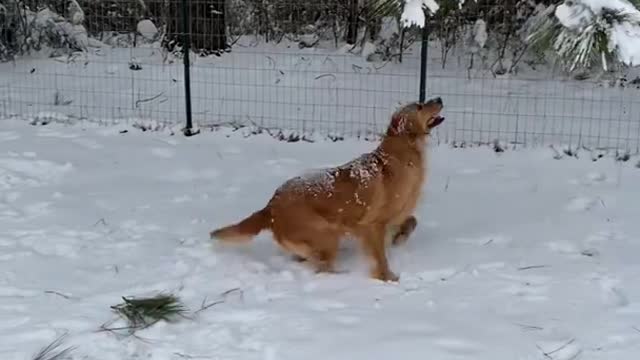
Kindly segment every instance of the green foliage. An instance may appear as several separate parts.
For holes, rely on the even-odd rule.
[[[534,18],[529,26],[530,32],[526,39],[532,52],[538,55],[539,58],[544,58],[547,52],[555,50],[555,45],[556,41],[563,30],[563,27],[555,16],[556,5],[548,7]]]
[[[178,317],[182,317],[186,314],[187,310],[177,297],[173,295],[167,295],[162,294],[148,298],[127,298],[123,297],[123,303],[111,307],[115,312],[128,322],[131,333],[136,330],[148,327],[162,320],[169,322],[175,321]]]
[[[582,31],[563,29],[556,38],[554,44],[554,48],[565,66],[567,67],[570,72],[577,70],[588,69],[603,56],[608,57],[606,29],[594,24],[591,26],[587,27]],[[606,68],[606,61],[601,64]]]

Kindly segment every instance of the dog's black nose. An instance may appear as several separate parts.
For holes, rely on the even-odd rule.
[[[436,104],[440,106],[444,105],[441,97],[435,97],[437,98],[433,98],[427,101],[427,105],[431,105]]]

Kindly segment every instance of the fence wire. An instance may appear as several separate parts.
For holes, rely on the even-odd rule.
[[[401,29],[395,8],[380,8],[381,1],[333,0],[326,1],[290,0],[187,0],[187,32],[192,53],[190,66],[193,121],[199,126],[249,126],[345,136],[362,136],[383,131],[391,113],[401,103],[418,100],[421,30],[414,28]],[[0,106],[0,114],[107,122],[126,120],[177,124],[185,122],[185,87],[181,48],[184,42],[182,0],[124,0],[22,1],[6,0],[0,21]],[[427,61],[427,96],[442,96],[447,120],[438,130],[435,139],[448,143],[490,143],[496,141],[532,146],[548,144],[625,149],[637,152],[640,147],[640,81],[629,68],[601,74],[569,74],[551,61],[534,55],[520,37],[517,16],[478,0],[479,7],[453,16],[433,16],[428,23],[430,37]],[[477,14],[483,15],[490,33],[484,46],[478,47],[469,40],[477,39]]]

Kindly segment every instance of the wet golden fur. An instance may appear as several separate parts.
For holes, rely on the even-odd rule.
[[[209,236],[228,242],[240,242],[249,240],[263,230],[270,229],[276,241],[283,249],[298,258],[310,261],[318,271],[332,272],[341,237],[349,235],[359,240],[362,249],[372,262],[371,277],[385,281],[395,281],[399,279],[389,267],[386,254],[385,237],[388,230],[392,231],[392,242],[396,245],[405,242],[418,224],[413,214],[420,196],[426,174],[426,142],[430,131],[445,119],[439,116],[443,106],[440,97],[423,104],[415,103],[404,106],[394,113],[388,129],[379,146],[374,150],[338,167],[323,170],[290,179],[278,188],[265,207],[236,224],[212,231]]]

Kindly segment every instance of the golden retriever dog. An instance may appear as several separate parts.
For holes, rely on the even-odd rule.
[[[270,229],[276,242],[285,250],[301,260],[307,260],[314,265],[318,272],[333,272],[341,238],[347,235],[359,240],[362,249],[371,261],[371,277],[384,281],[398,281],[398,276],[390,269],[386,254],[386,234],[391,231],[392,244],[396,245],[406,241],[417,225],[417,221],[413,214],[420,196],[426,174],[426,142],[431,130],[443,122],[444,118],[439,115],[444,105],[441,98],[435,98],[423,103],[412,103],[402,107],[393,114],[390,124],[379,146],[374,150],[338,167],[320,170],[290,179],[279,187],[265,207],[236,224],[211,231],[210,236],[225,242],[246,242],[264,230]]]

